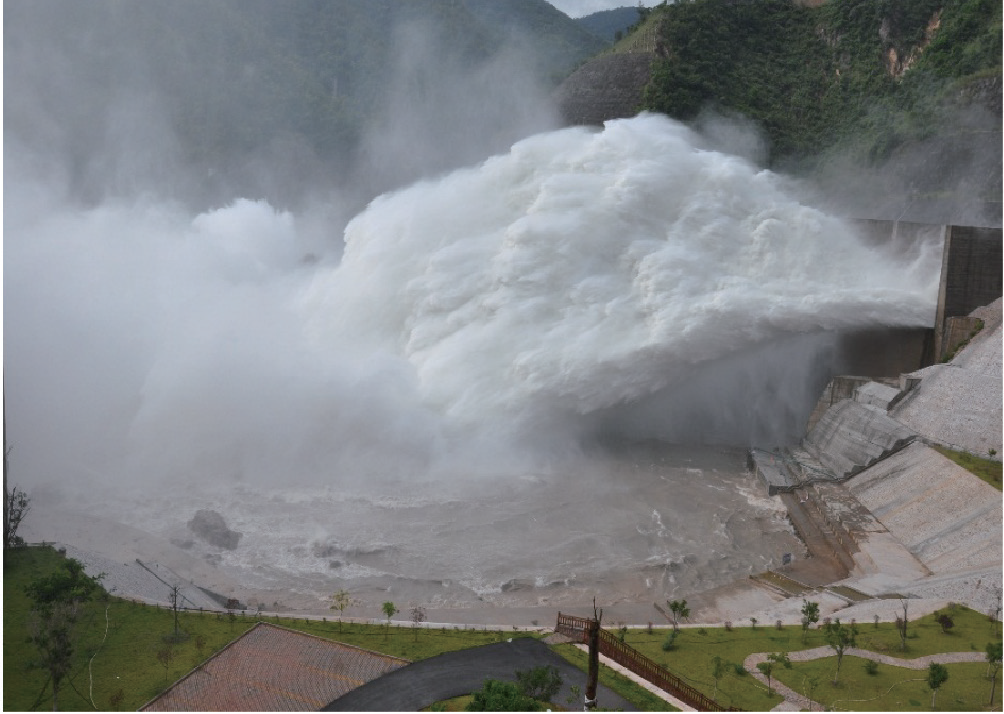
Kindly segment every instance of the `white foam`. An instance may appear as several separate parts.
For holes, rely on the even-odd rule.
[[[83,207],[48,207],[12,199],[7,234],[8,425],[24,479],[132,484],[145,491],[155,482],[338,485],[358,484],[389,492],[381,478],[416,483],[431,473],[457,478],[538,473],[578,437],[626,403],[636,412],[615,415],[620,422],[670,439],[679,424],[658,422],[665,402],[645,402],[669,389],[686,425],[704,435],[741,418],[762,425],[784,410],[784,383],[807,381],[825,345],[784,340],[850,327],[929,325],[933,319],[940,250],[921,251],[908,264],[859,240],[849,226],[791,198],[779,177],[737,158],[701,149],[691,130],[661,116],[609,121],[602,131],[573,128],[531,137],[482,164],[379,197],[347,226],[342,263],[300,261],[317,243],[299,234],[297,219],[262,202],[243,201],[193,217],[175,206],[144,203]]]
[[[351,336],[369,349],[396,355],[409,363],[419,399],[440,414],[448,427],[490,424],[500,430],[514,422],[539,425],[556,412],[584,414],[649,395],[683,377],[697,364],[712,362],[791,334],[876,325],[929,325],[934,316],[937,250],[926,251],[913,265],[900,264],[860,241],[848,225],[786,196],[780,178],[734,157],[698,149],[688,129],[662,117],[650,115],[607,123],[602,133],[578,128],[533,137],[479,166],[378,198],[348,225],[343,264],[318,278],[300,306],[316,345],[334,350]]]

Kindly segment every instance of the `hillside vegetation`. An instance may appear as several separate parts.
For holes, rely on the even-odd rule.
[[[996,124],[999,131],[1001,55],[1001,4],[995,0],[831,0],[813,8],[783,0],[740,2],[729,0],[695,0],[660,6],[653,20],[658,20],[661,42],[643,107],[688,121],[710,107],[724,114],[742,114],[759,124],[769,140],[772,162],[806,167],[836,151],[861,163],[878,164],[890,158],[900,146],[943,132],[960,132],[954,116],[972,83],[996,77]],[[996,187],[989,186],[989,195],[1000,194]]]
[[[579,24],[594,34],[610,42],[618,41],[626,34],[629,28],[638,22],[640,13],[638,7],[625,6],[608,10],[596,12],[578,19]]]

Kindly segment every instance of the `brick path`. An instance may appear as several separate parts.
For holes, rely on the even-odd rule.
[[[985,654],[970,651],[942,653],[910,659],[902,659],[857,648],[846,648],[844,655],[871,659],[883,664],[915,670],[925,670],[932,663],[942,664],[972,662],[986,662]],[[799,711],[816,708],[822,711],[823,705],[809,699],[772,678],[771,688],[786,699],[775,707],[771,711]],[[827,645],[810,649],[791,652],[787,655],[791,661],[806,661],[835,656],[834,650]],[[757,668],[758,664],[765,662],[770,653],[762,652],[749,655],[744,661],[743,665],[750,674],[766,685],[767,679]]]
[[[406,666],[407,661],[265,623],[260,623],[192,671],[142,708],[146,711],[295,711],[317,710],[333,700],[368,682]]]

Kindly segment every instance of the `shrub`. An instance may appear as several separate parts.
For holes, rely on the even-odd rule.
[[[677,636],[678,632],[673,629],[667,636],[664,640],[661,646],[663,651],[672,651],[675,647],[675,640]]]
[[[538,711],[540,708],[538,703],[522,694],[515,683],[496,680],[487,679],[481,690],[473,693],[473,700],[466,706],[466,711]]]
[[[865,662],[864,666],[867,674],[872,675],[877,675],[878,671],[878,663],[875,661],[870,659]]]
[[[948,634],[950,630],[954,627],[954,621],[949,615],[945,614],[941,614],[935,619],[941,627],[943,633]]]
[[[562,679],[556,667],[548,665],[536,667],[528,671],[516,670],[517,685],[521,694],[526,697],[536,700],[548,701],[561,689]]]

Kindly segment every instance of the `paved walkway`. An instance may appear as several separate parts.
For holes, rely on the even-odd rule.
[[[926,670],[931,663],[943,664],[971,662],[986,662],[985,654],[970,651],[942,653],[909,659],[898,658],[857,648],[847,648],[844,655],[874,660],[879,663],[915,670]],[[772,678],[771,687],[775,692],[785,697],[784,701],[773,708],[772,711],[799,711],[816,708],[822,710],[824,705],[811,700]],[[806,661],[835,656],[834,650],[829,645],[787,653],[791,662]],[[744,666],[751,675],[766,685],[768,680],[757,668],[758,664],[765,662],[770,653],[762,652],[749,655],[744,661]]]

